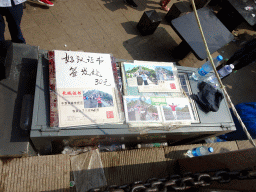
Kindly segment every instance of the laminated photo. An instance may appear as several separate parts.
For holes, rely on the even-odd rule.
[[[124,97],[124,104],[126,117],[126,121],[129,122],[159,122],[161,121],[161,117],[159,107],[152,105],[152,103],[150,97],[139,97],[128,96]]]
[[[194,119],[190,104],[188,98],[166,98],[166,105],[161,106],[162,113],[164,122],[173,121],[193,121]]]
[[[175,80],[173,71],[173,67],[171,66],[156,66],[155,69],[156,73],[156,77],[158,81],[173,81]]]
[[[138,65],[130,63],[125,63],[124,65],[128,86],[133,87],[133,86],[150,85],[157,85],[157,82],[155,68],[154,66],[142,65]]]
[[[123,65],[125,76],[127,87],[137,87],[138,91],[141,92],[180,92],[179,80],[177,74],[177,70],[174,66],[173,63],[153,62],[136,61],[135,63],[123,63]]]
[[[108,107],[112,107],[114,106],[113,102],[113,98],[112,91],[111,89],[103,91],[94,89],[88,89],[83,91],[83,96],[84,108],[97,108]]]

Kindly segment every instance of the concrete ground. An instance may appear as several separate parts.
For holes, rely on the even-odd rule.
[[[48,7],[37,4],[33,1],[27,2],[22,21],[21,26],[24,36],[28,44],[38,46],[42,49],[51,50],[71,50],[73,51],[82,50],[86,52],[93,52],[112,53],[116,58],[132,60],[163,61],[175,61],[171,56],[172,50],[182,41],[168,23],[164,19],[166,12],[160,9],[159,0],[134,0],[138,5],[138,9],[134,9],[126,5],[123,0],[53,0],[54,7]],[[225,84],[234,104],[245,102],[252,102],[256,99],[254,86],[256,81],[256,68],[254,64],[250,65],[231,75],[223,81]],[[237,40],[228,44],[212,55],[214,56],[221,54],[226,60],[247,40],[255,37],[255,31],[246,23],[242,23],[233,33],[238,35]],[[136,27],[144,11],[156,10],[163,20],[153,35],[147,36],[141,36]],[[199,61],[191,52],[186,58],[176,63],[183,66],[199,67],[206,61]],[[5,35],[6,40],[10,40],[10,36],[7,28]],[[171,7],[173,3],[180,2],[179,0],[172,0],[167,7]],[[190,2],[188,0],[183,2]]]

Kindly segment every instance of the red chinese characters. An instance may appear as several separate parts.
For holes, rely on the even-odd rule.
[[[110,118],[114,118],[114,114],[113,111],[106,111],[107,118],[109,119]]]
[[[82,95],[81,91],[66,91],[68,92],[64,91],[63,90],[62,95],[72,95],[77,96],[78,95]]]
[[[172,89],[176,89],[176,87],[175,83],[170,83],[171,90]]]

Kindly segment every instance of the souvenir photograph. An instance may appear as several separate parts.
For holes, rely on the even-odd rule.
[[[128,86],[140,86],[157,85],[157,81],[156,76],[155,67],[151,65],[139,65],[127,63],[124,65]]]
[[[162,107],[163,117],[164,121],[192,121],[194,120],[189,102],[187,98],[166,98],[167,105],[163,106]]]
[[[93,89],[89,90],[84,90],[83,92],[83,96],[84,108],[96,108],[109,107],[113,107],[114,104],[113,103],[112,89],[106,90],[104,91]]]
[[[152,105],[150,97],[139,97],[127,96],[129,97],[124,97],[125,109],[126,114],[126,118],[127,122],[139,122],[143,121],[152,122],[158,122],[160,121],[159,108],[156,106],[154,106]]]
[[[156,74],[156,76],[157,80],[164,81],[172,81],[176,80],[174,78],[173,68],[170,66],[156,66],[155,68]]]

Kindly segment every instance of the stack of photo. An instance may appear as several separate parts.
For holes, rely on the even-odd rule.
[[[160,125],[172,124],[184,122],[192,122],[194,119],[193,114],[189,100],[183,93],[179,80],[177,69],[173,63],[161,62],[134,61],[134,63],[123,62],[121,66],[123,78],[124,106],[126,118],[126,122],[130,124],[141,124],[141,126],[151,125],[151,123],[157,123]]]

